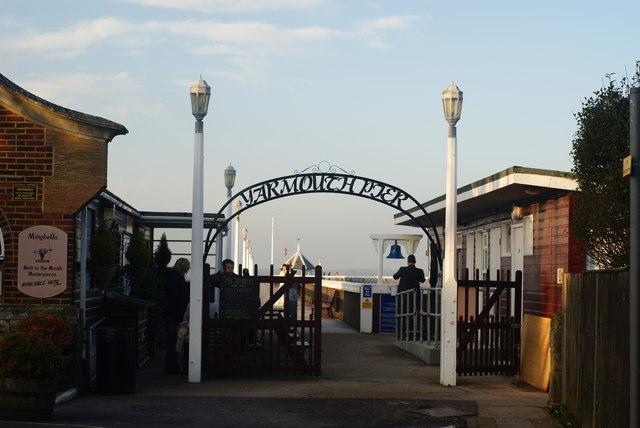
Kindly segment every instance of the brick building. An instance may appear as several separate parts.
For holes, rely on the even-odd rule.
[[[114,137],[128,133],[124,126],[108,120],[64,108],[37,97],[0,75],[0,335],[5,334],[12,326],[31,312],[40,311],[61,313],[70,318],[81,319],[81,307],[74,300],[74,293],[78,290],[81,277],[78,248],[82,246],[78,232],[78,213],[106,188],[108,145]],[[38,245],[39,259],[29,247],[29,239]],[[55,259],[55,264],[43,263],[39,266],[32,261],[49,262]],[[30,234],[22,233],[29,230],[38,231]]]
[[[136,360],[138,367],[146,362],[152,349],[149,342],[147,309],[151,302],[129,297],[130,285],[121,268],[128,263],[125,254],[134,229],[142,230],[149,244],[153,246],[155,228],[178,229],[191,228],[191,213],[139,211],[106,189],[107,179],[108,144],[117,136],[128,132],[124,126],[106,119],[67,109],[44,100],[18,86],[0,74],[0,337],[10,331],[13,325],[32,312],[62,313],[67,317],[77,320],[78,332],[77,337],[76,372],[68,383],[83,387],[95,385],[99,329],[103,327],[133,327],[135,331]],[[105,219],[118,247],[118,269],[108,290],[96,286],[87,265],[91,257],[89,246],[100,219]],[[204,213],[205,228],[219,227],[221,215]],[[221,240],[217,240],[210,261],[215,267],[220,264]]]
[[[73,286],[76,279],[74,219],[79,210],[106,187],[108,144],[114,137],[128,133],[124,126],[108,120],[60,107],[36,96],[19,87],[0,74],[0,237],[2,248],[0,271],[2,276],[0,303],[4,305],[62,305],[71,303]],[[52,226],[65,232],[69,238],[67,256],[66,289],[55,296],[44,298],[34,298],[19,291],[17,286],[18,266],[18,235],[22,230],[38,225]]]

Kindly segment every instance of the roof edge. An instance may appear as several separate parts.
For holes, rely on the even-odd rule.
[[[129,132],[125,126],[104,118],[80,112],[63,107],[43,99],[24,89],[0,73],[0,103],[9,109],[35,122],[58,130],[83,136],[91,139],[109,142],[117,135],[123,135]]]
[[[535,168],[531,168],[519,166],[513,166],[506,169],[466,185],[457,189],[457,195],[460,195],[471,190],[478,188],[499,180],[503,178],[517,174],[526,174],[562,178],[575,179],[575,173],[553,170]],[[419,205],[425,208],[434,205],[443,201],[446,199],[446,193]],[[394,219],[402,218],[406,215],[403,213],[394,214]],[[412,213],[418,210],[418,207],[413,207],[406,211]]]

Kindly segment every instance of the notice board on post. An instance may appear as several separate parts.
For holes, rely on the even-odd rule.
[[[396,300],[395,296],[388,294],[380,294],[380,333],[396,333]]]
[[[260,305],[259,294],[259,282],[257,277],[232,276],[224,278],[221,284],[220,299],[220,318],[230,320],[257,320],[259,317],[259,309]]]

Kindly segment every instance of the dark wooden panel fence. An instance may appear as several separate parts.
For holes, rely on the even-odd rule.
[[[619,272],[590,272],[566,275],[563,293],[564,309],[562,351],[562,401],[566,411],[578,419],[584,427],[628,427],[629,414],[629,271]]]
[[[458,317],[457,330],[458,343],[457,350],[457,373],[461,375],[485,375],[496,374],[513,375],[519,373],[522,300],[522,272],[518,271],[514,281],[509,280],[509,272],[498,273],[498,281],[479,280],[479,272],[475,272],[475,280],[469,280],[467,271],[464,279],[458,279]]]

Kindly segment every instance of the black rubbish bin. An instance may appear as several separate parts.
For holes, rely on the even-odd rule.
[[[96,383],[98,392],[109,394],[127,394],[135,392],[136,350],[135,328],[115,327],[98,328]]]

